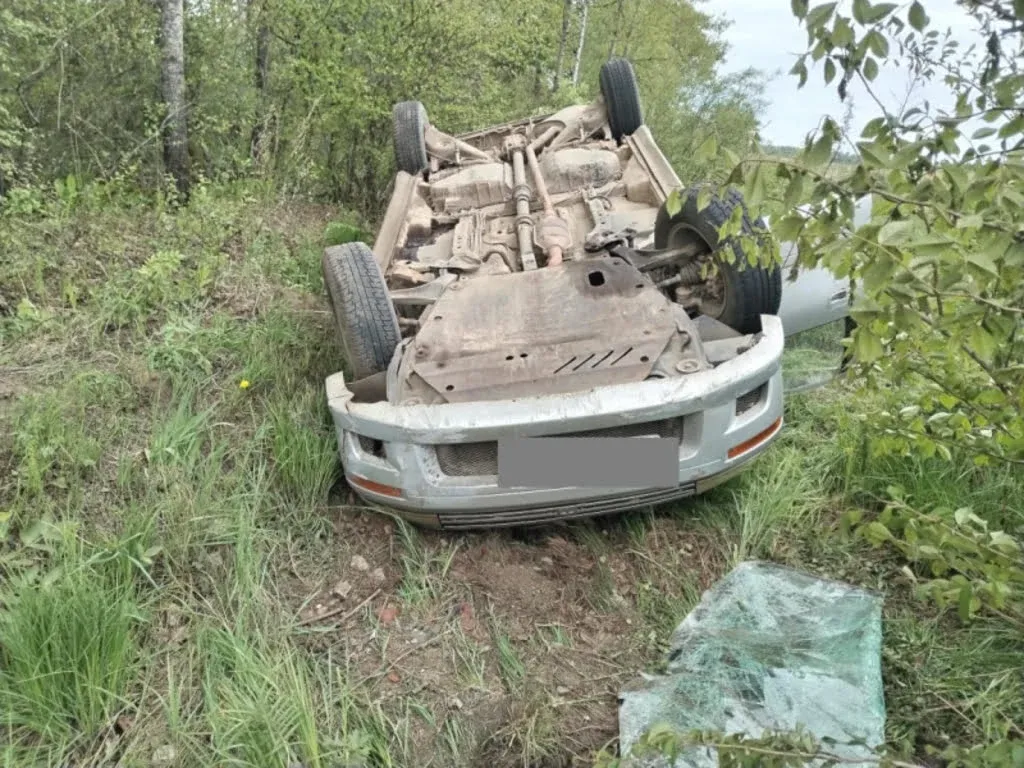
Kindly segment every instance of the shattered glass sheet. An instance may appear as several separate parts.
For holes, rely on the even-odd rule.
[[[679,625],[672,636],[666,675],[646,678],[640,688],[621,693],[620,748],[624,757],[648,728],[664,723],[679,731],[708,730],[756,738],[768,732],[793,731],[801,727],[819,740],[835,739],[827,751],[851,760],[867,759],[884,740],[885,712],[880,663],[882,602],[879,596],[841,583],[822,580],[798,571],[765,563],[743,562],[705,594],[698,605]],[[718,765],[711,750],[689,750],[675,765],[679,768],[702,768]],[[643,759],[629,765],[663,766],[668,762]]]

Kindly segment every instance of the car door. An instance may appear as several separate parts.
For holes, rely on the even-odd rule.
[[[852,296],[848,279],[838,277],[825,267],[821,266],[811,269],[801,268],[793,275],[793,267],[797,259],[796,243],[781,243],[780,249],[783,260],[783,288],[779,313],[786,335],[790,336],[841,320],[848,316]],[[866,198],[858,202],[854,215],[854,228],[859,227],[870,218],[871,198]]]
[[[852,297],[850,279],[838,277],[823,265],[812,269],[800,268],[793,275],[793,268],[797,261],[796,243],[780,243],[783,266],[783,287],[779,313],[786,336],[786,347],[783,358],[784,387],[787,392],[800,392],[825,385],[840,373],[846,352],[842,342],[848,333],[850,308]],[[870,219],[871,199],[867,198],[857,204],[854,215],[854,229],[858,228]]]

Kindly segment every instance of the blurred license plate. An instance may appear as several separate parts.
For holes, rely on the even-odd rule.
[[[679,485],[679,438],[645,437],[515,437],[498,440],[498,485],[505,488],[672,488]]]

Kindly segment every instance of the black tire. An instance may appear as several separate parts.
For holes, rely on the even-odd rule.
[[[416,176],[427,169],[429,163],[425,143],[425,130],[428,124],[427,114],[423,104],[417,101],[406,101],[395,104],[393,112],[394,134],[394,152],[398,169]]]
[[[839,372],[843,373],[847,371],[853,361],[853,355],[852,348],[848,349],[844,347],[842,354],[840,365]],[[851,316],[847,315],[844,319],[844,340],[851,337],[857,327],[857,323]]]
[[[617,58],[605,62],[600,71],[600,86],[606,107],[613,136],[617,141],[631,134],[644,124],[643,114],[634,69],[627,59]]]
[[[354,379],[361,379],[386,370],[400,339],[399,323],[382,272],[371,250],[364,243],[354,242],[325,248],[322,264],[324,279],[342,347],[352,371]]]
[[[674,217],[669,215],[664,205],[659,211],[655,226],[655,247],[668,248],[674,232],[689,230],[699,236],[714,252],[730,244],[736,257],[734,262],[715,259],[724,281],[724,293],[722,307],[709,315],[742,333],[758,333],[761,329],[760,316],[778,314],[782,293],[782,272],[779,266],[770,269],[749,266],[739,242],[719,243],[718,230],[731,216],[734,209],[739,205],[744,209],[743,228],[745,233],[754,234],[756,230],[748,215],[742,196],[736,190],[729,190],[723,197],[713,193],[709,203],[702,211],[697,209],[698,187],[686,191],[682,208]]]

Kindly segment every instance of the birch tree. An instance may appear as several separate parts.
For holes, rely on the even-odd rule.
[[[173,177],[177,191],[182,198],[188,199],[190,187],[190,161],[188,143],[188,122],[186,92],[184,40],[184,0],[161,0],[161,90],[166,114],[163,125],[163,152],[165,171]]]

